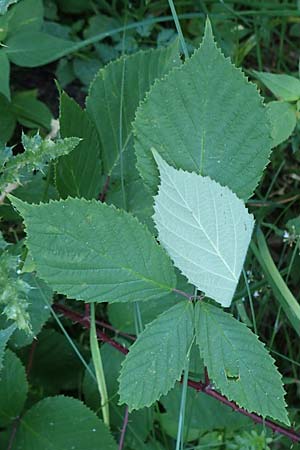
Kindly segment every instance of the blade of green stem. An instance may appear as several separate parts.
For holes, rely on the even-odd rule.
[[[187,393],[188,381],[189,371],[190,355],[191,349],[195,338],[195,334],[194,336],[186,356],[186,362],[184,370],[183,380],[182,387],[181,401],[179,414],[177,434],[176,445],[176,450],[183,450],[184,442],[184,427],[185,415],[186,403]],[[195,286],[194,292],[194,296],[198,295],[197,294],[197,289]]]
[[[95,317],[95,307],[93,303],[91,303],[90,310],[91,317],[90,324],[90,345],[92,357],[93,362],[101,401],[101,407],[103,418],[104,423],[109,427],[109,407],[107,390],[104,372],[101,356],[100,349],[98,343],[96,330]]]
[[[179,39],[185,58],[186,59],[190,58],[189,57],[188,51],[182,31],[178,17],[173,1],[174,0],[168,0],[169,5],[171,10],[173,19],[175,24]]]
[[[182,387],[181,401],[179,415],[177,434],[176,445],[176,450],[183,450],[184,438],[184,429],[185,409],[186,405],[187,389],[188,384],[189,366],[189,355],[187,358],[186,366],[184,370],[183,382]]]
[[[248,280],[245,271],[244,267],[243,270],[243,275],[245,283],[249,300],[250,307],[252,319],[253,326],[255,334],[259,334],[257,332],[257,328],[255,314],[254,310],[253,301],[251,293],[249,286]]]
[[[273,291],[275,297],[281,306],[288,319],[298,335],[300,336],[300,306],[280,274],[280,273],[275,265],[266,243],[265,237],[260,229],[258,227],[256,234],[257,245],[252,240],[251,248],[263,271]]]
[[[48,301],[43,291],[38,284],[34,278],[32,282],[35,286],[35,287],[39,292],[45,304],[49,309],[53,317],[57,323],[62,332],[66,338],[69,344],[73,350],[76,355],[92,378],[92,379],[96,381],[95,375],[85,360],[77,347],[69,335],[61,321],[49,302]]]

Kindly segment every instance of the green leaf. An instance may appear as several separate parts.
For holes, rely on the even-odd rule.
[[[66,54],[76,48],[77,43],[63,39],[38,31],[22,31],[14,35],[7,40],[6,45],[7,45],[6,54],[11,62],[22,67],[35,67],[47,64],[58,59]]]
[[[136,109],[155,79],[161,77],[180,62],[178,51],[178,43],[165,49],[141,51],[129,56],[125,56],[109,64],[99,72],[91,86],[87,102],[87,110],[96,125],[101,144],[104,173],[110,174],[119,159],[120,149],[125,153],[132,137],[132,123]]]
[[[8,36],[13,36],[23,31],[38,31],[42,27],[44,14],[43,1],[41,0],[23,0],[8,11]]]
[[[160,171],[161,183],[158,194],[155,198],[155,208],[154,220],[159,233],[159,239],[176,265],[193,285],[225,307],[230,306],[240,275],[250,241],[254,223],[253,216],[249,214],[243,203],[234,193],[207,177],[174,169],[161,158],[158,153],[153,152]]]
[[[35,262],[38,274],[56,290],[70,297],[91,302],[119,302],[147,300],[166,295],[175,287],[176,279],[171,262],[168,257],[147,229],[129,214],[99,202],[80,199],[68,199],[63,201],[37,205],[29,205],[11,196],[12,203],[24,217],[27,235],[27,245]]]
[[[241,198],[246,199],[252,194],[268,161],[271,148],[270,125],[266,110],[254,84],[248,82],[242,72],[231,64],[229,59],[225,58],[214,42],[210,22],[207,21],[202,45],[182,66],[173,70],[161,81],[156,82],[137,111],[134,126],[136,141],[137,166],[148,188],[154,195],[158,184],[158,175],[151,151],[152,147],[156,148],[164,159],[175,167],[209,176],[223,185],[227,186]]]
[[[287,102],[292,101],[297,101],[300,97],[300,80],[294,77],[288,75],[282,74],[274,74],[263,72],[253,71],[253,72],[257,79],[261,81],[276,97]]]
[[[44,328],[38,336],[38,343],[35,349],[34,360],[39,363],[31,365],[30,378],[31,384],[46,393],[52,395],[64,391],[69,391],[78,389],[78,380],[83,374],[84,367],[82,363],[66,338],[66,336],[56,331],[52,328]],[[22,359],[27,362],[30,357],[31,345],[21,350]],[[85,360],[88,354],[79,343],[74,341],[75,346]]]
[[[297,123],[296,112],[295,108],[290,104],[286,102],[274,101],[267,104],[267,108],[271,122],[272,129],[273,147],[277,146],[283,142],[288,139],[293,132]]]
[[[289,424],[289,421],[285,407],[284,394],[281,377],[274,364],[274,360],[267,351],[264,346],[245,324],[236,320],[229,314],[216,307],[202,302],[198,302],[195,309],[196,319],[195,325],[196,329],[196,338],[210,378],[221,392],[225,396],[250,412],[255,412],[265,418],[269,416],[276,420]]]
[[[43,399],[32,407],[21,419],[14,444],[13,450],[20,448],[23,450],[59,450],[74,449],[97,450],[117,450],[116,444],[107,428],[99,418],[80,401],[70,397],[58,396]]]
[[[10,102],[10,87],[9,83],[10,77],[10,64],[6,54],[4,50],[0,50],[0,69],[1,67],[0,74],[0,93],[3,94]]]
[[[0,92],[0,115],[1,119],[0,124],[0,143],[4,143],[9,141],[13,134],[16,124],[16,119],[11,107],[11,105],[7,98],[2,94]]]
[[[36,98],[37,94],[36,90],[31,91],[19,92],[13,96],[12,103],[12,109],[19,123],[24,126],[30,128],[44,128],[47,130],[51,130],[51,124],[52,114],[48,107],[42,102]]]
[[[16,3],[20,0],[0,0],[0,15],[1,15],[5,14],[9,6],[13,4],[14,3]]]
[[[29,137],[23,134],[22,138],[22,142],[25,152],[9,158],[2,169],[0,166],[0,192],[3,192],[8,184],[20,184],[27,180],[29,174],[30,176],[33,170],[43,170],[46,163],[63,155],[67,154],[75,148],[79,144],[80,139],[75,137],[63,139],[59,139],[55,142],[49,139],[43,140],[37,133],[34,137]]]
[[[68,195],[72,196],[83,197],[88,199],[97,198],[101,190],[101,170],[100,151],[97,133],[93,124],[90,120],[86,112],[82,110],[78,104],[65,93],[62,92],[60,98],[60,131],[63,138],[75,136],[79,137],[83,139],[72,153],[59,159],[56,165],[56,186],[61,196],[65,199]]]
[[[28,386],[25,369],[19,358],[14,353],[8,350],[5,353],[3,364],[3,368],[1,372],[0,383],[0,427],[5,427],[21,414],[26,400],[28,390]]]
[[[176,305],[162,314],[155,320],[146,326],[145,330],[139,335],[137,340],[130,348],[129,352],[124,361],[119,379],[120,383],[119,394],[120,392],[120,403],[125,403],[129,406],[129,410],[139,409],[145,406],[149,406],[169,391],[180,378],[185,365],[187,355],[192,343],[194,326],[193,323],[193,306],[190,302],[186,301]]]
[[[2,369],[3,365],[3,357],[5,349],[6,346],[8,341],[12,334],[15,330],[17,325],[13,324],[11,325],[5,329],[0,330],[0,370]]]

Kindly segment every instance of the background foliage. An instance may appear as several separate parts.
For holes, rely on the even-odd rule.
[[[297,1],[239,0],[224,3],[216,0],[174,2],[189,53],[194,56],[184,65],[177,51],[181,48],[168,1],[136,2],[96,0],[0,0],[0,248],[0,447],[9,450],[64,448],[94,450],[123,448],[129,450],[174,449],[178,442],[178,417],[182,402],[182,386],[175,382],[186,367],[185,355],[189,354],[189,375],[192,380],[205,380],[207,368],[218,390],[244,407],[287,423],[280,378],[274,370],[274,357],[287,393],[285,399],[292,428],[299,429],[299,355],[300,314],[299,299],[300,176],[299,127],[300,82],[299,78],[300,6]],[[193,321],[189,303],[180,294],[180,289],[192,297],[193,289],[162,249],[170,247],[169,234],[159,227],[159,218],[171,204],[162,197],[156,197],[155,213],[161,246],[154,240],[153,199],[161,175],[160,195],[164,194],[163,171],[169,176],[170,165],[214,178],[242,198],[257,224],[240,279],[244,256],[241,249],[238,283],[230,309],[234,317],[209,304],[197,305],[196,328],[201,357],[192,336]],[[291,449],[291,441],[225,406],[212,397],[188,388],[186,395],[186,418],[182,426],[182,449]],[[89,306],[69,299],[96,300],[97,337],[115,342],[100,344],[110,412],[110,433],[102,421],[102,408],[89,341]],[[93,271],[96,263],[115,272],[110,284]],[[251,361],[241,367],[223,351],[224,335],[240,361]],[[209,14],[217,46],[207,36],[198,50]],[[23,221],[8,199],[11,191],[15,197],[14,203],[26,221],[29,253],[25,245]],[[237,163],[221,158],[223,142],[227,143]],[[240,376],[246,395],[239,397],[231,381]],[[193,127],[199,104],[204,112],[201,121],[203,128]],[[252,344],[261,358],[261,365],[248,359]],[[121,402],[129,403],[130,411],[124,442],[121,434],[128,412]],[[170,255],[178,268],[191,280],[189,269]],[[176,354],[161,350],[162,340],[177,348]],[[154,147],[165,160],[155,163],[149,148]],[[261,399],[271,386],[276,395],[260,405]],[[135,337],[139,337],[125,362],[123,357]],[[53,200],[65,199],[63,215]],[[142,381],[145,371],[153,370],[153,378]],[[203,76],[194,76],[204,59]],[[223,357],[226,374],[217,371]],[[219,222],[230,243],[233,236]],[[98,298],[98,288],[105,289],[106,297]],[[181,210],[177,216],[184,220],[188,211]],[[254,89],[258,86],[267,108]],[[70,267],[69,255],[77,242]],[[259,344],[251,330],[267,345]],[[52,202],[36,208],[30,204]],[[75,227],[77,235],[65,237]],[[201,153],[194,142],[203,142]],[[246,249],[250,236],[240,246]],[[216,332],[208,333],[211,322]],[[264,132],[271,126],[270,137]]]

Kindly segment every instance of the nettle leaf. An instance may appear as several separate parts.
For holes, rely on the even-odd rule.
[[[101,143],[104,173],[110,174],[119,159],[120,150],[125,151],[130,143],[132,131],[132,123],[136,109],[155,79],[161,77],[173,67],[180,64],[178,48],[178,41],[176,43],[164,49],[141,51],[129,56],[125,56],[109,64],[99,71],[91,86],[86,105],[88,112],[96,125]]]
[[[60,396],[43,399],[32,407],[20,420],[20,425],[16,434],[14,449],[31,450],[59,450],[74,449],[97,450],[116,450],[117,446],[112,436],[107,428],[97,416],[79,400],[70,397]]]
[[[0,257],[0,306],[4,307],[3,312],[6,316],[8,320],[13,320],[19,329],[29,332],[31,330],[30,323],[30,319],[28,311],[28,296],[31,288],[28,283],[19,276],[18,272],[19,262],[20,262],[19,257],[11,254],[6,251],[4,251]]]
[[[55,142],[49,139],[42,139],[38,133],[34,137],[29,137],[23,134],[22,139],[22,143],[25,149],[23,153],[11,157],[5,161],[2,167],[0,167],[0,193],[5,191],[8,185],[13,184],[22,184],[31,175],[33,170],[43,170],[47,162],[57,158],[62,155],[68,154],[71,151],[79,144],[80,139],[75,137],[63,139],[59,139]]]
[[[13,324],[11,325],[5,329],[0,330],[0,370],[2,369],[3,365],[3,358],[5,349],[8,341],[15,330],[17,325]]]
[[[255,334],[242,323],[236,320],[229,314],[216,307],[202,302],[198,302],[195,311],[196,340],[200,348],[200,352],[208,371],[209,376],[216,386],[229,400],[233,400],[240,406],[251,412],[257,413],[263,417],[269,416],[276,420],[289,424],[289,420],[287,415],[281,376],[275,367],[273,359]]]
[[[19,358],[14,353],[9,350],[6,350],[4,358],[3,367],[0,377],[0,427],[5,427],[15,419],[22,411],[26,400],[28,389],[28,384],[25,369]]]
[[[102,184],[101,175],[102,171],[100,157],[100,151],[98,138],[96,128],[90,120],[86,112],[80,108],[78,104],[63,91],[60,96],[60,130],[62,138],[68,138],[73,136],[77,136],[83,139],[73,152],[60,158],[56,165],[56,185],[61,196],[65,199],[68,195],[72,196],[83,197],[89,199],[95,198],[100,194]]]
[[[254,223],[253,216],[249,214],[244,204],[233,192],[207,177],[175,169],[167,164],[155,151],[154,154],[160,171],[161,183],[158,194],[155,198],[155,208],[154,220],[159,233],[159,240],[170,255],[176,265],[188,279],[190,283],[195,285],[199,289],[225,307],[230,306],[240,275],[250,241]]]
[[[29,316],[30,320],[30,326],[32,333],[29,333],[21,329],[16,329],[10,339],[10,348],[17,349],[29,345],[41,330],[43,326],[50,316],[50,309],[49,305],[51,305],[52,301],[53,292],[43,281],[39,279],[32,273],[19,275],[22,282],[26,283],[26,285],[30,287],[27,297],[27,303],[26,312]],[[8,326],[11,322],[5,319],[0,307],[0,326]]]
[[[207,21],[202,45],[181,67],[173,69],[162,81],[156,82],[137,111],[134,124],[137,160],[137,166],[146,184],[153,194],[157,191],[158,175],[151,151],[152,147],[156,148],[164,159],[175,167],[209,176],[223,185],[227,186],[241,198],[246,199],[252,194],[268,161],[272,143],[270,133],[269,119],[264,105],[255,85],[249,82],[240,69],[233,66],[228,58],[225,58],[214,42],[210,22]]]
[[[186,357],[192,342],[194,330],[193,319],[193,306],[191,302],[183,301],[163,313],[155,320],[146,326],[145,330],[139,335],[137,341],[131,346],[128,354],[123,362],[119,380],[120,384],[119,392],[120,394],[120,404],[125,403],[129,406],[129,410],[139,409],[145,406],[149,406],[169,391],[180,378],[186,362]]]
[[[300,97],[300,80],[294,77],[288,75],[282,74],[275,74],[264,72],[253,71],[253,72],[257,79],[261,81],[276,97],[282,100],[289,101],[297,101]]]
[[[294,106],[287,102],[276,101],[272,101],[267,104],[267,108],[271,122],[273,143],[272,146],[275,147],[283,142],[288,139],[293,132],[297,123],[296,110]]]
[[[57,291],[70,297],[91,302],[120,302],[148,300],[166,295],[175,287],[176,277],[170,260],[164,251],[157,243],[149,231],[128,213],[99,202],[80,199],[69,199],[58,202],[52,201],[48,204],[31,205],[10,196],[13,204],[23,216],[26,226],[27,244],[36,266],[38,275]]]

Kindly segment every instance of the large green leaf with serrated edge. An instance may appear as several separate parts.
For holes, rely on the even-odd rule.
[[[92,450],[116,450],[117,446],[107,427],[103,423],[96,415],[80,401],[70,397],[58,396],[54,397],[45,398],[33,406],[20,420],[20,424],[17,432],[12,450],[55,450],[77,449]]]
[[[233,66],[229,59],[225,58],[214,42],[210,22],[207,21],[202,45],[181,67],[173,69],[162,81],[158,81],[151,89],[145,100],[138,108],[134,125],[134,132],[136,139],[137,166],[148,188],[155,194],[158,183],[158,175],[151,151],[151,147],[156,148],[165,160],[176,167],[209,176],[223,185],[227,186],[241,198],[247,199],[253,192],[268,161],[272,143],[269,119],[265,108],[254,84],[250,83],[240,70]]]
[[[99,71],[91,86],[86,105],[88,112],[96,125],[101,143],[103,166],[105,174],[109,174],[118,162],[120,154],[120,148],[125,154],[131,144],[132,132],[132,124],[136,109],[155,79],[160,78],[172,68],[180,64],[178,48],[178,41],[166,48],[138,52],[133,55],[123,57],[109,64]]]
[[[215,385],[225,396],[250,412],[254,412],[264,417],[271,417],[284,423],[290,424],[285,407],[284,394],[281,377],[274,364],[273,359],[255,334],[242,323],[236,320],[229,314],[214,306],[198,302],[195,309],[195,319],[196,337],[200,352],[208,371],[208,375]]]
[[[158,153],[154,152],[160,173],[161,183],[158,194],[155,198],[155,208],[154,220],[159,233],[159,240],[171,257],[176,265],[192,284],[225,307],[229,307],[236,288],[250,241],[254,223],[253,216],[249,214],[243,203],[233,192],[207,177],[175,169],[167,164]]]
[[[91,302],[119,302],[147,300],[166,295],[175,287],[176,279],[173,267],[169,258],[147,229],[128,213],[99,202],[80,199],[68,199],[63,201],[37,205],[30,205],[10,196],[11,201],[24,218],[27,236],[26,242],[35,263],[38,275],[57,291],[70,297]]]
[[[120,403],[125,403],[129,406],[129,410],[138,409],[145,406],[149,406],[169,391],[180,378],[186,362],[186,358],[193,339],[193,306],[191,302],[186,301],[176,305],[162,314],[155,320],[146,326],[145,330],[139,335],[137,341],[131,346],[128,354],[123,362],[119,380],[120,384],[119,392],[120,394]]]
[[[71,154],[61,157],[56,165],[56,185],[61,196],[65,199],[69,194],[70,196],[83,197],[89,199],[95,198],[100,194],[102,181],[101,178],[101,167],[99,143],[96,128],[90,120],[86,112],[80,108],[78,104],[63,91],[60,96],[60,131],[63,138],[75,136],[83,139]]]
[[[28,389],[28,384],[25,369],[19,358],[14,353],[7,349],[5,353],[3,367],[0,378],[0,427],[4,427],[15,420],[22,412],[26,400]]]

